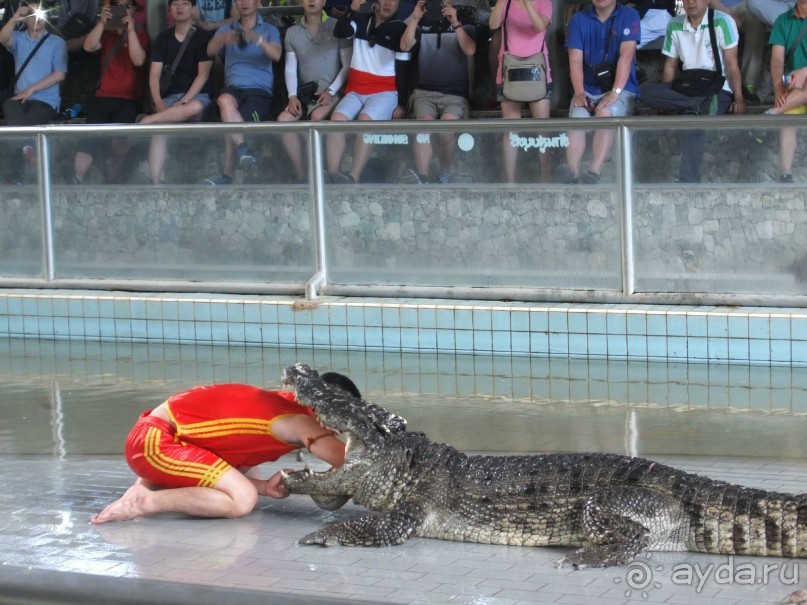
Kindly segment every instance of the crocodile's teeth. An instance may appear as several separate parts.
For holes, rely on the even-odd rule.
[[[304,466],[304,471],[308,472],[309,474],[312,472],[307,462],[306,462]]]
[[[290,478],[291,475],[284,470],[282,469],[280,470],[281,476],[282,478],[286,479]]]

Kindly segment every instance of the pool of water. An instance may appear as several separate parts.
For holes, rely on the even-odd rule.
[[[690,455],[807,458],[807,441],[803,438],[807,417],[807,369],[801,368],[536,358],[400,354],[249,347],[159,345],[6,339],[0,343],[0,455],[105,455],[121,453],[125,436],[141,411],[155,406],[170,394],[206,382],[243,382],[277,389],[282,368],[297,361],[351,375],[366,397],[407,418],[411,430],[424,430],[433,440],[450,443],[463,451],[492,452],[599,451],[643,455]]]

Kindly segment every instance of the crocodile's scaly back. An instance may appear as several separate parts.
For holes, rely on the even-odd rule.
[[[581,547],[565,560],[579,567],[624,564],[644,550],[683,550],[719,554],[807,557],[807,497],[748,488],[689,473],[647,459],[609,454],[555,454],[516,456],[468,456],[447,445],[432,443],[425,434],[405,432],[405,420],[374,404],[341,394],[321,383],[315,371],[300,363],[284,371],[284,380],[294,385],[299,402],[311,406],[326,425],[349,433],[345,466],[322,473],[298,472],[284,479],[291,493],[307,493],[318,499],[350,497],[378,514],[328,527],[303,538],[302,543],[371,546],[402,543],[412,535],[461,541],[532,546],[555,545]]]

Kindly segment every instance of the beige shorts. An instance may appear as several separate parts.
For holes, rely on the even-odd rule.
[[[470,112],[470,106],[468,100],[461,96],[419,89],[415,89],[412,98],[412,109],[416,120],[424,116],[429,116],[434,119],[438,119],[444,114],[449,114],[461,120],[468,119]]]

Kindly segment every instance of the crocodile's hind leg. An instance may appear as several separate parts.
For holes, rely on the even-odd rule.
[[[298,543],[305,544],[318,544],[324,546],[342,545],[347,546],[384,546],[400,544],[408,540],[411,535],[419,528],[422,522],[418,516],[405,510],[397,509],[387,513],[362,517],[345,522],[332,525],[312,533],[302,538]]]
[[[670,497],[650,489],[625,487],[611,489],[596,493],[585,502],[582,513],[582,526],[587,544],[563,560],[562,564],[569,563],[579,568],[592,567],[605,567],[625,564],[645,549],[653,542],[662,541],[675,533],[680,517],[680,507],[677,501]]]

